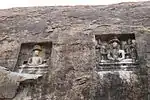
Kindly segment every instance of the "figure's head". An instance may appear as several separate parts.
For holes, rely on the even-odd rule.
[[[114,41],[112,44],[112,45],[114,48],[118,47],[118,43]]]
[[[109,42],[109,44],[113,44],[114,43],[115,44],[117,44],[115,43],[120,44],[120,41],[116,36],[112,38]]]
[[[122,45],[126,45],[128,43],[126,41],[122,41]]]
[[[132,40],[132,44],[136,44],[136,41],[134,40]]]
[[[106,49],[105,45],[100,46],[104,49]]]
[[[130,39],[129,38],[127,42],[129,43],[127,44],[132,44],[132,40]]]
[[[40,51],[42,50],[41,47],[42,46],[36,45],[35,45],[33,49],[34,55],[35,56],[39,56]]]
[[[39,56],[40,51],[39,50],[35,50],[34,52],[34,56]]]

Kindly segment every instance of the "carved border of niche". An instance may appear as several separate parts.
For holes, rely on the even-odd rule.
[[[123,69],[121,67],[127,68],[125,69],[127,70],[131,70],[135,68],[138,64],[138,59],[137,46],[136,41],[135,34],[101,34],[99,35],[95,35],[95,38],[97,43],[95,48],[96,52],[96,68],[99,70],[119,69]]]
[[[16,64],[13,70],[14,71],[16,71],[19,67],[20,66],[25,62],[23,61],[28,61],[26,60],[32,56],[32,50],[34,46],[35,45],[39,45],[43,48],[43,52],[41,54],[44,59],[47,59],[47,64],[49,65],[51,60],[52,46],[52,42],[50,41],[47,41],[43,42],[29,42],[21,43],[20,48],[19,50]]]

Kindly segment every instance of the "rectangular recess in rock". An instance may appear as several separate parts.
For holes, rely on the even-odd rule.
[[[103,34],[101,35],[95,35],[96,43],[97,41],[96,48],[96,54],[97,70],[101,70],[122,69],[127,69],[131,70],[131,68],[135,68],[138,63],[137,45],[136,44],[135,34]]]
[[[20,49],[20,50],[17,61],[16,65],[14,69],[14,71],[20,72],[21,73],[36,74],[42,74],[47,71],[47,68],[50,63],[51,54],[52,48],[52,42],[30,42],[26,43],[22,43]]]

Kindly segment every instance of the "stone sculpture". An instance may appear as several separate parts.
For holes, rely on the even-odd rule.
[[[113,63],[114,61],[114,63],[118,62],[123,63],[135,63],[137,59],[138,55],[137,57],[136,44],[136,43],[135,39],[132,39],[130,38],[126,40],[121,41],[117,38],[119,37],[114,36],[111,40],[106,41],[102,41],[99,39],[98,38],[98,43],[96,47],[98,53],[97,54],[99,57],[98,56],[99,60],[97,60],[101,63],[111,63],[109,62]]]
[[[126,57],[127,59],[131,58],[131,50],[132,40],[130,39],[128,39],[125,49],[126,53]]]
[[[32,51],[33,51],[33,53],[32,57],[31,57],[28,59],[27,64],[23,64],[22,66],[19,66],[19,73],[23,73],[36,74],[43,74],[47,72],[47,69],[48,65],[46,64],[46,60],[44,60],[40,55],[40,51],[41,53],[42,49],[40,45],[35,45]]]
[[[138,56],[137,55],[137,50],[135,49],[137,49],[136,45],[136,41],[134,40],[132,40],[131,49],[131,57],[134,63],[135,62],[136,62]]]
[[[96,43],[96,49],[95,47],[96,51],[97,56],[98,55],[96,60],[97,60],[98,63],[101,59],[101,55],[100,51],[101,47],[101,42],[99,38],[97,42],[96,41],[97,45]]]
[[[29,58],[28,63],[29,65],[38,66],[36,65],[41,65],[43,61],[42,59],[43,58],[39,56],[40,51],[42,51],[41,47],[39,45],[35,45],[33,49],[33,54],[31,58]]]
[[[100,49],[101,58],[101,62],[106,62],[107,58],[108,50],[107,52],[108,46],[106,42],[104,43],[103,43]]]
[[[29,59],[28,57],[28,61],[23,61],[28,63],[23,63],[21,66],[20,65],[18,70],[20,74],[28,74],[41,75],[43,80],[44,78],[45,77],[47,72],[48,72],[48,65],[46,63],[46,59],[45,61],[44,57],[40,54],[45,53],[42,47],[43,46],[37,45],[36,45],[32,48],[34,49],[31,49],[33,54],[32,55]],[[28,100],[32,98],[33,98],[31,94],[32,94],[30,90],[35,88],[36,86],[36,90],[40,92],[38,93],[37,94],[38,97],[35,98],[41,98],[41,92],[39,91],[42,91],[42,83],[40,78],[38,81],[37,80],[35,81],[30,80],[25,82],[20,86],[22,89],[22,91],[19,91],[19,92],[16,96],[14,100],[20,100],[21,97],[24,100]],[[33,83],[35,83],[36,81],[36,84]],[[23,97],[25,96],[26,98]],[[32,83],[32,87],[31,85]]]
[[[119,46],[120,41],[115,37],[114,39],[110,40],[110,42],[109,42],[111,46],[111,47],[109,51],[107,56],[109,60],[116,62],[120,61],[124,59],[125,59],[125,54],[124,50],[121,50],[120,48],[120,44]]]

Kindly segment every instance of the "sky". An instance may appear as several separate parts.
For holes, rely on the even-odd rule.
[[[147,0],[0,0],[0,9],[5,9],[15,7],[22,7],[37,6],[50,6],[65,5],[105,5],[118,3],[125,2],[132,2],[145,1],[149,1]]]

